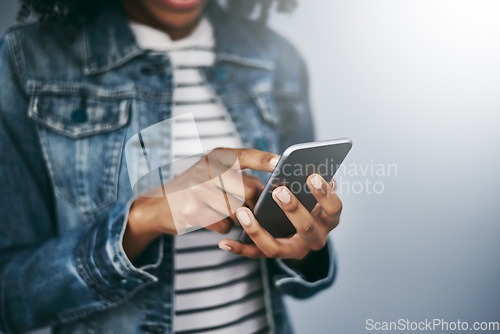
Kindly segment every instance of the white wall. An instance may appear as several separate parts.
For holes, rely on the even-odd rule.
[[[367,166],[374,164],[397,164],[397,176],[357,175],[340,177],[345,182],[382,182],[385,188],[382,194],[353,194],[361,187],[343,188],[344,210],[341,225],[332,233],[339,256],[340,266],[338,280],[332,289],[308,301],[289,301],[295,325],[299,333],[360,333],[365,331],[365,320],[396,321],[401,318],[419,321],[429,318],[443,318],[448,321],[499,321],[500,299],[500,245],[499,190],[500,138],[500,2],[493,0],[304,0],[294,15],[273,17],[272,25],[295,43],[308,62],[312,81],[312,100],[320,139],[351,137],[355,145],[346,163]]]

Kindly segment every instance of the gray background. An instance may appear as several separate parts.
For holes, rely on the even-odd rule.
[[[312,81],[312,97],[318,134],[321,139],[350,137],[356,145],[345,163],[366,166],[378,164],[397,164],[397,175],[340,175],[342,182],[382,182],[385,190],[380,194],[359,193],[359,188],[342,187],[344,207],[341,225],[332,233],[339,256],[340,269],[337,281],[333,288],[307,301],[288,300],[292,318],[298,333],[364,333],[366,318],[382,321],[395,321],[401,318],[416,321],[439,318],[449,321],[500,321],[500,225],[499,212],[500,116],[500,3],[496,0],[305,0],[293,15],[273,17],[271,24],[296,44],[308,62]],[[13,21],[13,6],[6,0],[0,0],[0,32]]]

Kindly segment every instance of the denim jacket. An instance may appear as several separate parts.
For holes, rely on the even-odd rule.
[[[0,212],[0,331],[10,333],[48,326],[56,333],[172,333],[174,316],[173,258],[174,236],[165,236],[157,240],[132,264],[125,255],[121,242],[133,197],[123,153],[124,143],[140,130],[170,117],[172,102],[172,70],[168,57],[140,49],[128,27],[124,12],[118,7],[109,7],[92,23],[84,26],[72,44],[55,33],[42,33],[37,22],[13,27],[0,42],[0,171],[1,189]],[[313,140],[312,120],[309,112],[307,74],[304,64],[296,51],[286,40],[256,22],[229,17],[220,7],[210,4],[206,12],[214,27],[217,44],[215,66],[203,69],[204,75],[227,109],[241,136],[244,146],[279,153],[290,144]],[[306,298],[331,285],[335,275],[334,258],[330,241],[324,249],[310,255],[301,270],[292,269],[279,259],[261,260],[269,322],[273,333],[292,333],[282,299],[283,294]]]

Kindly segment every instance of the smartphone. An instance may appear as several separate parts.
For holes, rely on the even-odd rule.
[[[273,190],[282,185],[286,186],[309,211],[313,209],[317,202],[315,198],[311,193],[306,182],[308,176],[314,173],[318,173],[328,182],[332,179],[352,147],[351,139],[344,138],[317,142],[304,143],[293,145],[287,148],[282,155],[277,165],[271,174],[254,208],[254,214],[260,225],[276,238],[292,236],[296,231],[293,225],[272,197]],[[242,243],[253,243],[244,230],[239,238]]]

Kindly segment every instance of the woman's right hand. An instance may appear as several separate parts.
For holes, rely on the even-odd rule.
[[[124,249],[130,259],[137,257],[150,243],[162,234],[176,235],[196,226],[204,227],[222,233],[228,232],[235,219],[235,211],[242,206],[247,206],[252,209],[264,187],[261,181],[257,177],[245,174],[240,170],[249,169],[271,172],[278,162],[279,156],[274,154],[253,149],[239,149],[217,148],[204,156],[196,163],[180,175],[172,179],[161,188],[153,190],[156,194],[152,197],[143,196],[134,201],[130,211],[127,228],[123,240]]]

